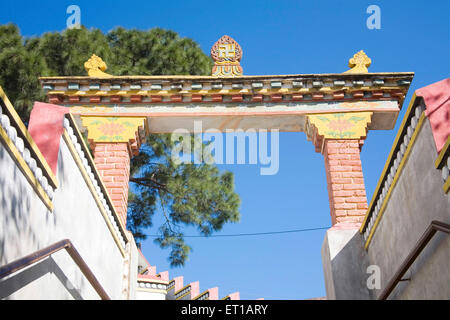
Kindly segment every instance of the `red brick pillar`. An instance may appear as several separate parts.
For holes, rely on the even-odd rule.
[[[129,182],[130,166],[130,154],[128,150],[128,143],[124,142],[120,143],[114,142],[109,143],[94,143],[94,155],[96,167],[100,174],[107,189],[116,211],[120,218],[124,226],[126,226],[127,208]]]
[[[368,207],[364,181],[360,156],[360,140],[326,140],[324,143],[323,155],[324,155],[330,207],[333,227],[337,224],[350,224],[359,225],[362,223]]]

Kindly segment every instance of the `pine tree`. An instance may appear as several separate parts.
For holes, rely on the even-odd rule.
[[[104,35],[100,30],[82,28],[44,34],[40,37],[23,39],[15,24],[0,26],[0,84],[7,93],[22,119],[27,122],[34,101],[43,101],[45,97],[38,80],[39,76],[72,76],[85,74],[84,63],[93,54],[100,56],[108,65],[108,73],[116,75],[205,75],[210,74],[212,62],[192,39],[180,38],[176,32],[155,28],[148,31],[129,30],[119,27]],[[184,241],[183,226],[195,226],[201,234],[207,236],[221,229],[226,222],[238,222],[240,218],[238,209],[240,204],[239,196],[234,192],[234,181],[233,174],[229,172],[220,173],[217,167],[207,164],[175,164],[171,158],[171,149],[174,145],[170,134],[158,135],[149,135],[141,148],[140,154],[131,160],[130,187],[127,226],[138,241],[146,238],[146,230],[151,227],[154,214],[161,208],[165,223],[158,228],[158,238],[154,241],[162,248],[171,248],[169,259],[172,266],[184,265],[191,249]]]

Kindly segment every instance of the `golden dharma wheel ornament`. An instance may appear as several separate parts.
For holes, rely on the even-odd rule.
[[[221,77],[234,77],[243,75],[243,70],[240,64],[240,61],[242,57],[242,49],[238,43],[233,39],[227,35],[223,35],[214,45],[211,50],[211,56],[215,63],[212,70],[212,76]]]

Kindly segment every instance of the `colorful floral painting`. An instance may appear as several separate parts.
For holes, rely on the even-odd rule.
[[[370,123],[372,112],[357,112],[355,113],[335,113],[331,114],[309,115],[308,116],[309,123],[317,127],[319,134],[327,138],[341,139],[345,138],[352,139],[358,139],[365,136],[367,124]]]
[[[139,117],[86,117],[82,117],[83,126],[88,129],[88,139],[91,139],[95,141],[110,142],[126,142],[135,139],[138,127],[143,127],[145,118]]]

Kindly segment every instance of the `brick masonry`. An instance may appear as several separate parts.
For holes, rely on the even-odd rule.
[[[363,141],[357,140],[326,140],[324,143],[323,155],[324,155],[331,216],[333,226],[340,223],[361,224],[368,208],[367,199],[360,157],[360,146]]]
[[[103,180],[105,186],[114,205],[115,209],[121,220],[124,226],[126,226],[127,208],[129,182],[130,166],[130,156],[128,148],[128,143],[95,143],[93,147],[95,164]]]

